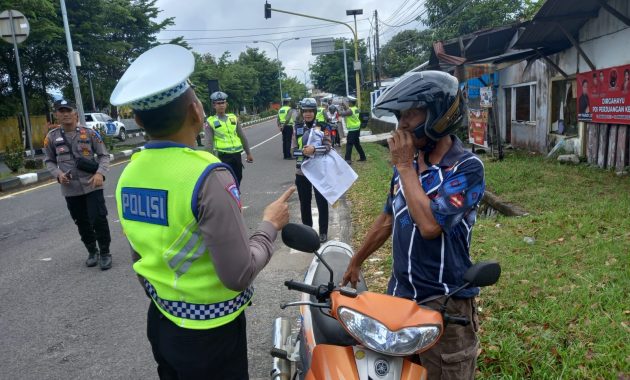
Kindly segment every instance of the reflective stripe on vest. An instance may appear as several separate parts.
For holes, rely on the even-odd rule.
[[[218,166],[227,167],[210,153],[177,146],[170,146],[161,148],[148,148],[134,155],[120,177],[116,191],[117,206],[122,228],[133,249],[141,258],[133,264],[134,271],[146,281],[145,286],[161,313],[178,326],[193,329],[211,329],[231,322],[247,307],[252,291],[239,292],[228,289],[218,277],[211,255],[204,242],[197,223],[197,193],[209,172]]]
[[[237,126],[237,117],[233,114],[226,114],[226,121],[222,121],[215,115],[207,118],[208,125],[212,127],[214,132],[214,147],[217,151],[227,153],[237,153],[243,151],[243,147],[240,139],[236,132]]]
[[[154,301],[159,305],[160,309],[167,311],[171,315],[180,318],[192,320],[211,320],[229,315],[237,311],[248,303],[251,299],[255,289],[251,286],[246,290],[230,300],[225,301],[212,304],[196,304],[179,301],[172,301],[163,299],[158,296],[154,287],[146,280],[144,280],[145,289]]]
[[[350,107],[353,113],[350,115],[345,117],[346,127],[349,131],[357,130],[360,129],[361,121],[360,123],[359,115],[359,111],[357,107]]]

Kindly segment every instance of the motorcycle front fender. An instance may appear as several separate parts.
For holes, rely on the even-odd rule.
[[[343,379],[359,379],[359,375],[356,366],[352,347],[346,347],[320,344],[316,346],[314,350],[310,368],[305,380]]]
[[[395,357],[385,357],[379,358],[380,354],[357,347],[339,346],[321,344],[316,346],[313,355],[310,369],[305,378],[307,380],[330,380],[334,379],[361,380],[370,378],[404,380],[427,380],[427,372],[425,368],[405,358]],[[377,366],[383,371],[383,362],[387,363],[389,370],[385,373],[376,374]]]

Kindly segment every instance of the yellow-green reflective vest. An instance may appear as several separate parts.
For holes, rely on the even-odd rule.
[[[215,149],[220,152],[227,153],[235,153],[242,152],[243,150],[242,142],[236,132],[238,118],[233,114],[229,112],[226,116],[226,121],[220,120],[216,115],[210,116],[207,119],[208,125],[214,129],[214,137],[213,144]]]
[[[357,130],[360,129],[361,121],[360,123],[359,115],[359,111],[357,107],[350,107],[353,113],[349,116],[345,117],[346,127],[349,131]]]
[[[234,320],[248,305],[253,293],[253,287],[240,293],[226,288],[217,275],[210,253],[205,245],[197,223],[197,190],[213,166],[225,166],[209,152],[199,151],[173,143],[167,143],[165,148],[150,147],[133,155],[130,162],[121,175],[116,190],[117,208],[123,230],[132,247],[141,257],[133,266],[134,271],[144,279],[145,288],[155,304],[166,317],[180,327],[192,329],[210,329],[226,324]]]
[[[282,125],[288,124],[286,118],[288,114],[288,112],[291,108],[288,106],[283,106],[279,109],[278,114],[279,120]]]
[[[323,107],[319,107],[321,108],[318,108],[318,111],[316,115],[316,121],[317,121],[323,124],[324,122],[325,124],[325,110]]]

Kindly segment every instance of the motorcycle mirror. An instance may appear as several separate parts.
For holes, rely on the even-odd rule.
[[[498,281],[501,273],[501,268],[498,262],[494,261],[484,261],[482,262],[478,262],[468,269],[464,275],[463,280],[474,287],[481,287],[493,285]]]
[[[317,232],[312,228],[303,224],[289,223],[282,230],[281,236],[284,244],[291,248],[304,252],[308,252],[312,253],[317,251],[320,246],[320,241]]]

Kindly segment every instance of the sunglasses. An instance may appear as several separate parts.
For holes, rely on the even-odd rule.
[[[214,101],[213,104],[218,105],[222,105],[226,103],[225,101]]]

